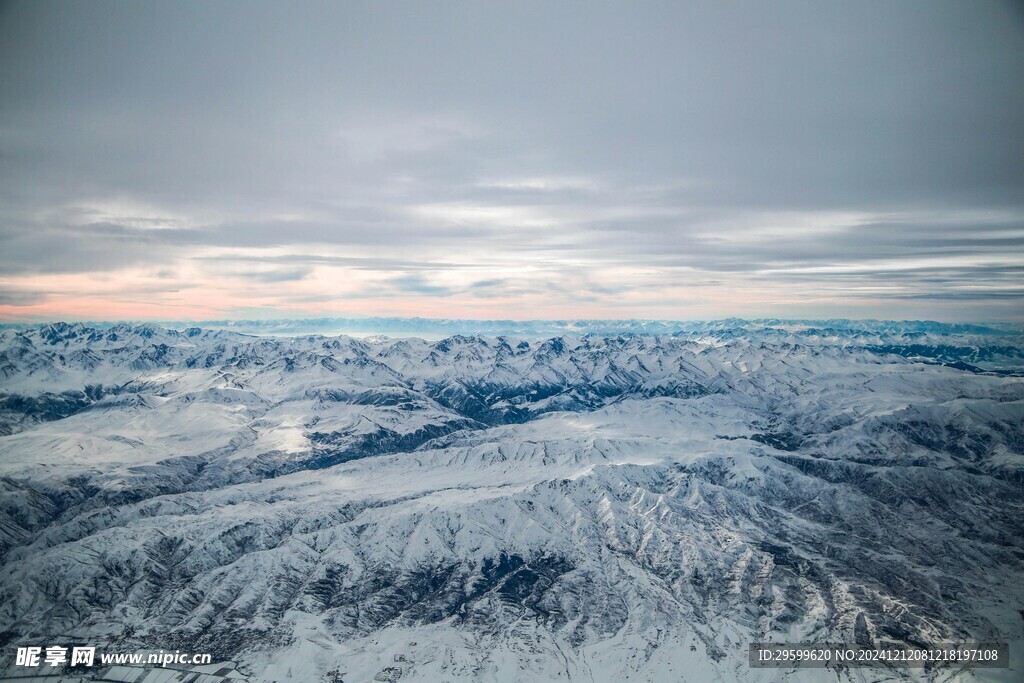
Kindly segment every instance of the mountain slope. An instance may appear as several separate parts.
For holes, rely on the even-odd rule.
[[[402,680],[776,680],[782,671],[747,669],[746,645],[755,640],[924,643],[966,639],[1024,640],[1024,475],[1024,381],[1002,367],[989,370],[891,350],[915,330],[897,329],[795,334],[790,330],[723,326],[686,336],[563,336],[544,340],[458,336],[442,340],[328,337],[260,338],[225,331],[121,325],[106,329],[57,324],[0,333],[3,405],[0,444],[0,629],[11,643],[69,636],[130,648],[180,648],[235,659],[256,680],[313,680],[338,667],[352,680],[368,680],[388,667],[402,669]],[[949,668],[932,671],[847,670],[844,680],[959,679]],[[1020,349],[1021,339],[969,330],[957,346],[989,347]],[[787,674],[791,680],[820,680],[825,671]],[[1013,681],[1019,670],[993,672]]]

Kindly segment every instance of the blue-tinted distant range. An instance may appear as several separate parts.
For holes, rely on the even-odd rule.
[[[1024,280],[1024,14],[1013,2],[847,3],[578,2],[550,3],[267,3],[49,2],[0,3],[0,316],[9,321],[150,319],[154,320],[382,316],[485,319],[712,319],[726,316],[967,320],[1021,320]]]

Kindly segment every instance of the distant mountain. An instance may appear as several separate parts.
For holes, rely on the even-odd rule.
[[[62,323],[0,330],[0,628],[6,647],[74,638],[127,651],[149,647],[213,653],[259,681],[318,681],[335,669],[349,682],[400,676],[400,680],[596,681],[753,680],[969,680],[955,669],[818,671],[798,675],[747,668],[747,643],[757,640],[921,643],[968,639],[1009,640],[1016,662],[1024,652],[1024,338],[1010,327],[891,322],[731,320],[710,323],[612,322],[477,323],[478,331],[439,339],[329,336],[255,336],[227,329]],[[249,332],[283,333],[280,322],[238,325]],[[461,322],[381,320],[390,325],[458,326]],[[1020,667],[988,673],[1019,681]]]
[[[758,320],[727,319],[714,321],[615,320],[541,320],[523,321],[365,317],[361,318],[328,318],[257,320],[185,321],[164,321],[154,324],[169,329],[184,330],[190,328],[233,331],[246,334],[266,335],[337,334],[444,337],[453,335],[518,336],[533,338],[573,334],[617,335],[622,334],[669,335],[741,333],[812,333],[851,334],[857,336],[901,336],[926,335],[937,337],[952,335],[1003,336],[1019,336],[1024,333],[1024,324],[992,323],[981,324],[943,323],[927,321],[800,320],[762,319]],[[84,324],[99,329],[105,329],[125,323],[94,322]],[[0,324],[0,329],[29,329],[29,324]]]

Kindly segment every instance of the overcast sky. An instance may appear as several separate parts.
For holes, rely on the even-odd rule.
[[[0,319],[190,319],[373,315],[479,318],[595,318],[844,317],[1021,320],[1024,312],[1024,12],[1011,3],[983,2],[226,2],[32,2],[0,3]]]

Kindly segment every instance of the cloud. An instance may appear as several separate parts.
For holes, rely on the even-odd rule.
[[[11,291],[0,291],[0,306],[9,306],[14,307],[34,305],[46,300],[47,296],[45,292]]]
[[[263,271],[255,271],[238,273],[238,276],[260,282],[266,283],[289,282],[302,280],[308,277],[312,270],[308,268],[296,268],[294,269],[278,269]]]
[[[453,292],[450,288],[430,283],[427,279],[419,275],[404,275],[391,280],[390,284],[401,293],[421,294],[446,297],[451,296]]]
[[[822,315],[1016,317],[1024,236],[1024,94],[1017,84],[1024,69],[1024,37],[1003,5],[767,7],[705,4],[545,5],[526,3],[451,7],[323,6],[304,14],[256,3],[239,22],[236,8],[214,4],[67,7],[60,12],[34,2],[7,7],[0,37],[0,288],[49,295],[0,301],[0,315],[38,314],[74,317],[79,310],[130,312],[128,292],[148,291],[150,304],[169,310],[317,312],[338,305],[386,307],[392,314],[537,315],[704,316],[807,313],[810,300]]]
[[[434,151],[447,149],[457,142],[471,141],[482,134],[471,122],[446,117],[398,118],[388,121],[373,121],[349,125],[336,131],[333,137],[357,161],[379,161],[394,157],[405,157],[421,155]]]
[[[227,254],[215,256],[195,256],[196,260],[217,261],[232,263],[253,263],[282,265],[289,264],[323,265],[364,270],[392,272],[397,271],[409,271],[468,268],[475,264],[455,263],[445,261],[435,262],[417,261],[380,257],[352,257],[294,253],[276,255]]]

